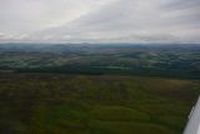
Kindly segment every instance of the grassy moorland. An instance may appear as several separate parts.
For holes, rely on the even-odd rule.
[[[117,76],[107,75],[92,76],[84,75],[75,75],[31,74],[1,73],[0,77],[0,134],[181,134],[187,121],[187,117],[193,104],[194,104],[200,91],[200,80],[185,80],[169,79],[150,77]]]

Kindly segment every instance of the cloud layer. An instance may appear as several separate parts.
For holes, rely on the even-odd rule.
[[[200,42],[200,0],[148,0],[150,1],[142,0],[103,0],[99,2],[92,0],[62,0],[56,1],[40,0],[0,0],[1,4],[0,8],[4,10],[0,14],[0,41],[18,41],[41,42]]]

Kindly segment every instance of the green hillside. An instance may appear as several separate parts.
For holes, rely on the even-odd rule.
[[[8,74],[2,73],[0,76],[0,132],[2,134],[83,134],[181,134],[187,121],[187,117],[200,92],[200,81],[196,80],[183,80],[156,78],[135,77],[123,76],[103,76],[74,75],[32,74],[16,74],[12,73]]]
[[[106,44],[93,45],[81,44],[76,45],[64,44],[57,45],[25,44],[0,44],[0,71],[22,72],[35,73],[54,73],[77,74],[91,74],[95,75],[104,74],[108,74],[112,75],[114,74],[121,75],[154,76],[173,78],[188,79],[200,79],[200,45],[189,44],[169,45],[164,45],[162,44],[158,45],[148,44],[144,45],[140,44]]]

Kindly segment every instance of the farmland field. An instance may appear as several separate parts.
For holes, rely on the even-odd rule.
[[[193,104],[195,104],[197,97],[200,92],[200,84],[199,80],[184,80],[149,77],[120,76],[104,75],[93,76],[87,75],[72,75],[50,74],[29,74],[5,73],[1,73],[0,78],[0,133],[5,134],[58,134],[148,134],[181,134],[186,124],[188,115]]]
[[[199,45],[191,44],[162,45],[144,44],[102,44],[98,45],[92,44],[14,44],[0,44],[0,133],[3,134],[182,134],[188,120],[188,116],[192,107],[196,103],[200,90],[200,49]]]

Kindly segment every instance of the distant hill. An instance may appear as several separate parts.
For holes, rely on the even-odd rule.
[[[181,78],[200,79],[200,45],[196,44],[89,44],[85,43],[81,44],[27,44],[0,44],[0,69],[5,71],[6,70],[12,70],[16,72],[29,72],[52,73],[82,74],[110,74],[133,75],[148,76],[171,77]]]

